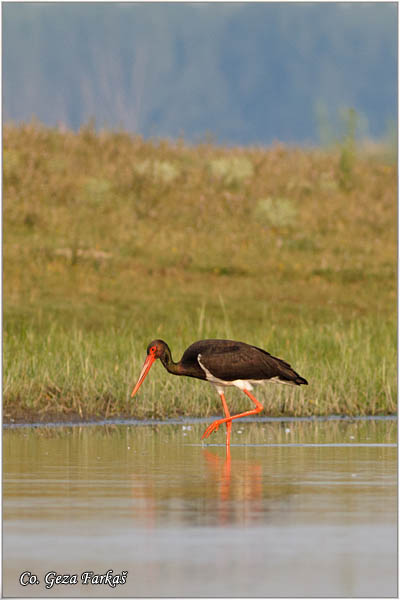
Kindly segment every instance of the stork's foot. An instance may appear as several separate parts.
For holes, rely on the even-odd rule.
[[[220,425],[226,423],[228,419],[221,419],[215,421],[210,424],[204,432],[201,439],[205,439],[205,438],[209,437],[209,435],[215,431],[217,431]],[[231,423],[231,421],[228,422]]]

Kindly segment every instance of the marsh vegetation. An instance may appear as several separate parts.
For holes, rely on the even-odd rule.
[[[137,417],[202,416],[221,413],[218,395],[206,384],[170,376],[158,365],[133,403],[128,395],[142,364],[148,342],[156,337],[167,340],[176,361],[191,342],[205,337],[229,337],[258,345],[291,363],[311,384],[302,391],[272,386],[257,389],[269,415],[388,414],[396,410],[396,166],[379,155],[361,155],[354,147],[350,159],[340,146],[327,150],[293,148],[277,145],[267,148],[227,148],[204,142],[193,147],[182,142],[148,141],[119,132],[97,132],[89,125],[74,133],[31,124],[4,127],[4,241],[4,418],[37,420],[65,416],[87,417],[124,415]],[[228,393],[233,411],[248,405],[240,393]]]

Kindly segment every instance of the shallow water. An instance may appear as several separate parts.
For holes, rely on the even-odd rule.
[[[271,421],[267,419],[233,425],[231,455],[226,457],[223,430],[211,437],[207,446],[200,443],[204,422],[148,425],[124,424],[82,426],[6,428],[3,435],[3,595],[23,597],[90,596],[188,597],[193,596],[392,597],[397,595],[397,480],[396,420]],[[44,577],[47,572],[74,575],[68,584],[59,583],[46,590]],[[82,573],[104,574],[112,570],[105,582],[81,584]],[[19,577],[24,571],[36,575],[39,582],[20,586]],[[115,575],[127,571],[126,582],[110,587]]]

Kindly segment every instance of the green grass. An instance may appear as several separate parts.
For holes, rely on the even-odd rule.
[[[222,412],[219,397],[210,385],[190,379],[171,377],[158,362],[152,369],[139,394],[131,401],[130,393],[144,361],[146,344],[151,338],[151,333],[136,340],[128,328],[84,332],[75,326],[70,329],[64,329],[53,326],[44,334],[43,328],[36,331],[32,328],[6,335],[4,391],[7,400],[5,412],[9,411],[11,405],[24,407],[34,415],[77,414],[81,417],[126,415],[137,417],[205,416]],[[395,347],[394,332],[390,326],[363,321],[347,325],[339,321],[310,329],[304,321],[299,323],[294,334],[269,327],[269,321],[260,321],[261,334],[252,333],[252,342],[288,359],[310,382],[310,387],[299,390],[271,384],[257,388],[257,396],[264,404],[267,414],[272,415],[380,414],[395,412]],[[191,332],[196,330],[196,324],[184,319],[181,335],[166,335],[177,357],[196,336]],[[231,390],[226,393],[233,410],[243,410],[248,404],[247,399],[239,391]],[[217,320],[208,335],[223,337],[228,335],[223,325],[217,326]]]
[[[128,415],[137,417],[202,416],[222,413],[218,395],[208,384],[171,376],[157,363],[133,401],[129,396],[145,357],[146,345],[157,336],[168,341],[176,361],[191,342],[206,337],[230,337],[255,344],[290,362],[311,384],[298,390],[272,385],[257,388],[257,395],[270,415],[387,414],[396,411],[396,168],[377,157],[352,156],[352,186],[342,186],[341,151],[327,152],[274,147],[270,149],[228,149],[206,144],[190,147],[181,143],[149,142],[122,133],[100,132],[85,128],[76,134],[30,124],[4,129],[4,420]],[[234,412],[248,406],[247,398],[237,390],[228,391],[228,402]]]

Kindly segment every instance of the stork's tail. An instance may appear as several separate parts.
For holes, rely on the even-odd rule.
[[[294,385],[308,385],[308,381],[297,373],[289,364],[282,360],[278,358],[279,364],[279,371],[278,378],[282,383],[286,383]]]
[[[308,381],[307,380],[296,373],[296,380],[295,378],[294,382],[296,385],[300,385],[305,384],[303,385],[308,385]]]

